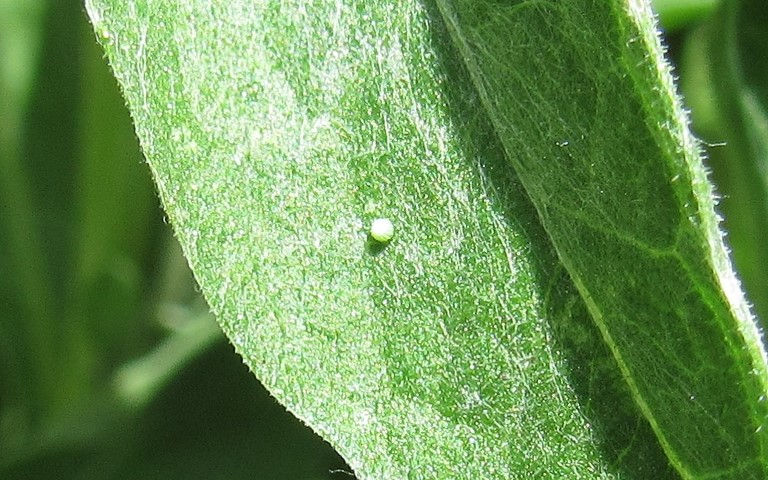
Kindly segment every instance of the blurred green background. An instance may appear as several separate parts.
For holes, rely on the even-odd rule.
[[[278,405],[245,368],[210,316],[162,213],[118,87],[89,26],[82,3],[72,0],[0,0],[0,479],[243,478],[352,479],[348,468],[332,448]],[[666,31],[669,53],[700,137],[705,140],[735,261],[760,318],[768,318],[768,285],[764,239],[768,237],[768,124],[765,113],[768,95],[768,11],[760,1],[659,0],[655,3]]]

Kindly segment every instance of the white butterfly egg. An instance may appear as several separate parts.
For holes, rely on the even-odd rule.
[[[385,218],[378,218],[372,222],[370,232],[371,237],[376,240],[380,242],[388,242],[393,238],[394,234],[394,225],[389,219]]]

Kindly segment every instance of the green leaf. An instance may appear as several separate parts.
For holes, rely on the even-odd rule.
[[[168,225],[164,225],[152,179],[142,160],[126,105],[80,3],[51,0],[0,0],[0,231],[0,478],[33,480],[55,478],[252,478],[257,471],[264,478],[327,478],[329,469],[344,467],[333,448],[287,413],[258,383],[224,340],[203,299]],[[163,342],[147,353],[162,336]]]
[[[164,205],[202,289],[222,327],[251,369],[280,401],[337,447],[361,478],[675,478],[649,429],[649,422],[675,468],[685,477],[756,478],[764,477],[766,356],[722,248],[708,183],[662,63],[649,11],[638,2],[528,2],[438,1],[438,8],[418,2],[351,1],[309,3],[232,1],[225,3],[91,0],[87,9],[124,91]],[[375,244],[367,238],[372,220],[390,218],[397,234],[389,244]]]
[[[538,211],[562,261],[570,273],[621,368],[637,402],[652,425],[668,455],[683,476],[763,477],[765,465],[766,372],[765,355],[757,330],[728,263],[717,226],[710,185],[661,61],[660,48],[654,35],[648,10],[633,2],[622,16],[622,2],[592,8],[588,17],[586,6],[531,2],[508,10],[494,9],[482,2],[440,3],[509,157]],[[512,43],[501,34],[515,29],[519,24],[530,27]],[[604,67],[613,61],[616,70]]]

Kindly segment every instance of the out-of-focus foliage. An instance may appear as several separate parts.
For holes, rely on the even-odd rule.
[[[733,0],[726,2],[705,21],[693,28],[684,41],[680,64],[681,88],[692,114],[694,129],[706,143],[715,182],[722,197],[720,207],[736,267],[742,277],[744,285],[764,328],[768,319],[768,251],[765,245],[768,237],[768,8],[761,0]]]

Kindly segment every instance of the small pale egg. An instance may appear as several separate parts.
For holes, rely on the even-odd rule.
[[[394,234],[394,225],[389,219],[385,218],[378,218],[372,222],[370,232],[371,237],[376,240],[380,242],[388,242],[393,238]]]

